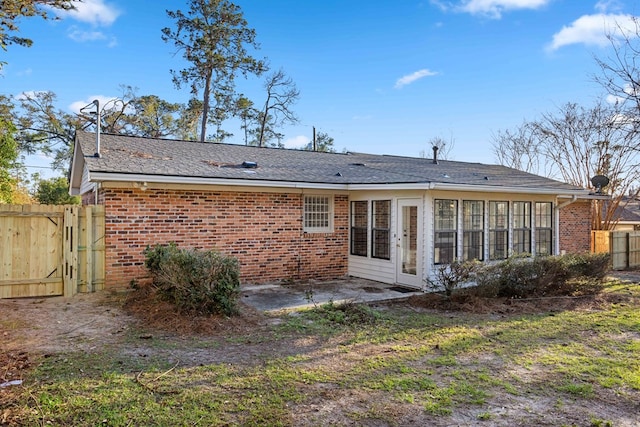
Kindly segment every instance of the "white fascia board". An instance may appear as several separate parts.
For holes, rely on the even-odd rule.
[[[364,190],[436,190],[482,192],[508,193],[539,194],[555,195],[559,197],[588,196],[589,192],[585,190],[570,191],[544,188],[495,186],[440,183],[403,183],[381,184],[341,184],[262,180],[242,179],[207,178],[194,177],[112,173],[92,172],[89,177],[91,182],[141,182],[171,184],[186,184],[205,185],[271,187],[306,189],[347,190],[351,191]]]
[[[317,183],[297,182],[281,181],[230,179],[189,177],[175,176],[168,176],[133,174],[119,174],[94,172],[90,174],[90,181],[97,182],[140,182],[170,184],[183,184],[206,185],[257,187],[303,188],[310,189],[347,190],[348,186],[345,184],[335,184]]]
[[[81,150],[76,137],[74,140],[73,157],[72,159],[69,177],[69,195],[79,195],[82,177],[82,169],[85,163],[84,158],[81,154]],[[79,172],[80,176],[77,176]]]
[[[512,193],[536,194],[559,195],[566,195],[566,197],[579,196],[588,196],[588,190],[562,190],[550,188],[530,187],[491,186],[483,185],[455,184],[447,183],[433,183],[429,188],[435,190],[458,191],[481,192]]]
[[[386,184],[348,184],[346,189],[355,191],[358,190],[427,190],[432,189],[433,184],[427,183],[398,183]]]

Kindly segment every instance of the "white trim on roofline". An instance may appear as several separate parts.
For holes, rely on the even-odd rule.
[[[539,194],[557,195],[558,197],[589,196],[588,190],[568,190],[534,187],[519,187],[439,183],[403,183],[381,184],[344,184],[265,180],[209,178],[177,176],[91,172],[89,181],[96,182],[145,182],[150,183],[173,184],[217,185],[226,186],[263,187],[272,187],[306,189],[345,190],[435,190],[508,193]]]

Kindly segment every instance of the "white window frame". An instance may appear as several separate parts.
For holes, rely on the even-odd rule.
[[[333,195],[321,194],[308,194],[303,196],[303,231],[306,233],[330,233],[334,231],[334,199]],[[307,217],[314,213],[323,214],[327,215],[325,226],[317,226],[309,225],[309,223],[312,219]],[[312,207],[312,203],[320,207],[326,206],[327,208],[326,212],[322,211],[317,211],[309,212],[308,209]],[[319,199],[325,199],[326,202],[319,203]]]

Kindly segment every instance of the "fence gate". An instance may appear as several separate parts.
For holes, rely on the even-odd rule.
[[[72,296],[78,292],[91,292],[102,288],[104,283],[104,206],[8,205],[0,205],[0,298],[32,297],[61,295]]]

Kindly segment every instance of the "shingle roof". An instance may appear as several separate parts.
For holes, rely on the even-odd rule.
[[[204,143],[104,134],[100,135],[101,157],[95,157],[95,133],[78,131],[77,142],[89,173],[114,174],[129,174],[164,177],[184,177],[257,181],[279,181],[324,184],[419,184],[438,183],[519,188],[541,188],[563,192],[585,191],[571,185],[503,166],[442,160],[435,164],[431,159],[357,153],[326,153],[297,150],[253,147],[232,144]],[[257,162],[257,168],[242,168],[243,162]]]

